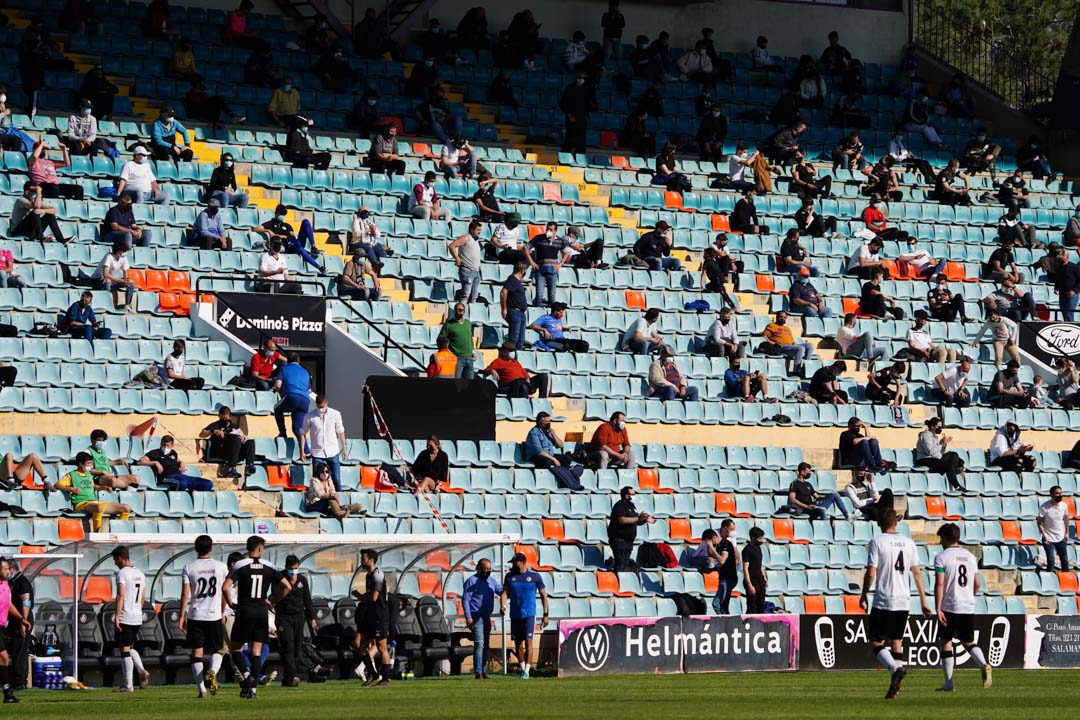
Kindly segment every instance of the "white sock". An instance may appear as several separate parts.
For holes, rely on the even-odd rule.
[[[122,657],[122,663],[124,671],[125,687],[129,688],[133,688],[133,659],[129,656]]]
[[[978,667],[982,668],[987,666],[987,663],[980,647],[976,646],[972,646],[969,650],[969,654]]]
[[[527,672],[529,669],[530,667],[528,662],[522,664],[523,671]]]
[[[942,666],[944,674],[946,686],[952,687],[955,664],[955,658],[952,652],[947,653],[943,652],[942,657]]]
[[[210,667],[211,671],[216,675],[219,673],[223,660],[223,654],[215,654],[211,656]]]
[[[204,665],[203,661],[200,659],[192,662],[191,664],[193,676],[200,692],[205,692],[205,687],[203,675]]]
[[[891,672],[895,672],[900,666],[894,658],[890,649],[882,647],[876,654],[878,661]]]
[[[146,671],[139,654],[133,647],[129,653],[135,669],[138,673],[140,678],[140,683],[142,677]]]

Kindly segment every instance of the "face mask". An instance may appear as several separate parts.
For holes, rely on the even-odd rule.
[[[6,94],[4,94],[0,93],[0,103],[5,103],[7,98]]]
[[[673,357],[668,357],[663,360],[664,364],[669,365],[673,365],[675,361]]]
[[[162,118],[161,122],[162,122],[163,125],[167,127],[171,127],[173,123],[173,118]]]
[[[1052,502],[1056,504],[1062,501],[1063,497],[1062,495],[1052,495],[1051,498]]]
[[[702,49],[698,51],[701,56],[706,56],[707,54],[707,53],[706,49]]]
[[[145,161],[145,156],[141,155],[135,155],[133,159],[137,164],[141,164]]]
[[[377,100],[373,99],[368,99],[367,102],[368,106],[372,107],[376,105]]]
[[[208,206],[207,211],[208,216],[212,217],[216,215],[218,211],[218,208],[214,207],[209,207]]]
[[[265,356],[269,356],[270,355],[272,351],[268,348],[264,348],[261,350],[261,354]]]
[[[1031,149],[1037,149],[1038,145],[1036,143],[1032,143],[1031,145]]]
[[[477,570],[477,576],[482,579],[487,579],[490,575],[490,571],[481,570]]]
[[[625,426],[625,422],[621,421],[617,421],[614,426],[617,430],[623,430]]]
[[[804,285],[809,283],[809,278],[804,276],[799,278],[799,282]]]
[[[429,68],[433,66],[434,62],[429,60],[424,62],[424,65]]]
[[[93,444],[94,449],[99,451],[103,449],[105,444],[104,441],[95,441]]]
[[[298,574],[298,570],[296,569],[290,569],[286,571],[286,573],[289,578],[293,578],[297,576]]]
[[[638,48],[643,50],[648,48],[646,47],[648,47],[647,43],[639,43]]]
[[[434,184],[435,184],[434,181],[430,181],[432,182],[424,182],[425,187],[430,188],[428,189],[433,188]]]
[[[286,216],[282,215],[275,215],[275,219],[279,222],[284,222]]]
[[[162,448],[163,453],[167,455],[169,455],[173,454],[173,446],[169,446],[167,447]]]
[[[82,108],[80,112],[84,116],[90,116],[91,112],[91,108]]]
[[[228,168],[232,168],[234,165],[234,161],[232,160],[226,160],[224,163],[224,167]]]
[[[459,320],[463,319],[464,317],[464,313],[463,311],[461,312],[455,312],[455,318]]]
[[[509,352],[508,359],[512,359],[510,360],[516,359],[516,351]]]
[[[292,88],[292,84],[287,84],[283,85],[283,91],[287,93],[287,92],[291,92]]]
[[[786,318],[776,319],[776,324],[781,326],[786,325]]]
[[[322,408],[318,408],[318,409],[320,416],[324,416],[326,415],[328,411],[328,407],[320,407]]]
[[[511,220],[507,220],[505,224],[506,228],[511,230],[517,227],[519,222]]]
[[[80,467],[79,471],[84,474],[89,474],[91,470],[92,466],[91,465],[87,465],[83,467]]]
[[[584,82],[585,82],[584,78],[576,78],[575,82],[577,86],[583,86]]]
[[[563,313],[561,312],[557,312],[559,313],[553,313],[553,317],[561,320],[562,316],[563,318]]]
[[[434,453],[438,451],[437,447],[433,445],[428,445],[426,450],[430,453]]]
[[[983,142],[986,140],[986,136],[984,135],[980,135],[976,137],[979,142]]]

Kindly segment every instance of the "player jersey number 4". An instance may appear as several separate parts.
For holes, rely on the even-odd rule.
[[[208,558],[195,560],[183,569],[183,582],[189,589],[188,618],[197,621],[213,621],[222,619],[222,593],[227,571],[225,564]]]
[[[938,554],[935,560],[935,574],[944,574],[944,586],[941,607],[941,611],[956,614],[975,614],[975,582],[978,570],[976,557],[965,549],[958,547],[950,547]]]
[[[123,587],[124,591],[123,603],[119,610],[119,622],[123,625],[142,625],[142,610],[146,587],[146,579],[143,572],[131,566],[127,566],[118,571],[116,579],[117,585]]]
[[[910,591],[908,575],[918,569],[918,555],[916,546],[910,538],[899,533],[884,533],[875,537],[871,542],[869,548],[867,565],[876,569],[876,587],[874,595],[873,608],[878,610],[905,611],[910,610]]]

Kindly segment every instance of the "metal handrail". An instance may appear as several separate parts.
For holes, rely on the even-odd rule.
[[[356,308],[351,302],[344,298],[339,296],[331,297],[342,304],[371,328],[377,332],[384,340],[382,358],[384,362],[388,362],[388,354],[389,346],[391,345],[412,361],[420,368],[425,367],[424,363],[377,325]]]

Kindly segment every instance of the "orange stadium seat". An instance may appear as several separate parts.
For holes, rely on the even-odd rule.
[[[552,540],[561,541],[565,539],[565,533],[562,520],[558,519],[542,519],[542,526],[543,534],[545,540]]]

